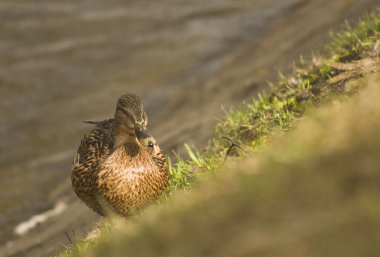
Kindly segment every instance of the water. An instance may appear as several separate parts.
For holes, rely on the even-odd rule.
[[[63,1],[40,0],[36,1],[8,1],[0,2],[0,134],[0,244],[17,238],[12,232],[15,225],[33,215],[53,207],[56,201],[63,198],[72,203],[79,204],[71,191],[69,180],[71,162],[82,134],[90,128],[80,121],[101,119],[113,116],[116,98],[127,92],[134,92],[141,97],[149,116],[149,126],[165,151],[176,150],[185,142],[203,147],[212,133],[212,125],[223,112],[221,106],[225,108],[254,96],[258,89],[263,87],[267,79],[274,78],[277,69],[289,67],[287,63],[301,54],[306,53],[328,38],[329,28],[336,28],[344,19],[354,19],[365,10],[376,5],[374,0],[357,1],[343,0],[338,1],[274,0],[232,0],[204,1],[200,0],[130,1],[71,0]],[[90,215],[84,207],[79,205],[74,211]],[[75,220],[66,219],[66,227],[76,227]],[[15,253],[24,251],[22,246],[15,250],[11,246],[7,251]],[[56,232],[47,233],[45,237],[49,237]],[[57,228],[61,238],[64,233]]]

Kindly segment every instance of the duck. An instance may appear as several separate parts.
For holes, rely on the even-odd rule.
[[[103,217],[113,213],[123,216],[127,216],[146,206],[157,199],[167,188],[169,181],[169,170],[167,161],[156,140],[147,130],[148,118],[140,99],[137,95],[128,93],[118,99],[115,113],[113,118],[100,121],[85,121],[95,126],[90,132],[86,133],[81,141],[72,165],[71,180],[75,194],[91,209]]]

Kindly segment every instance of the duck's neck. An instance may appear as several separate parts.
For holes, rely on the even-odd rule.
[[[120,147],[124,147],[125,148],[127,153],[131,153],[132,154],[138,151],[139,147],[136,136],[133,131],[124,126],[120,125],[117,122],[113,127],[113,131],[114,149],[116,149]]]
[[[126,154],[130,156],[134,156],[138,154],[140,150],[140,148],[136,138],[132,139],[131,138],[119,137],[116,136],[114,139],[114,150],[119,149],[123,151],[125,151]]]
[[[136,144],[136,137],[133,135],[118,134],[114,134],[113,136],[114,142],[114,148],[117,148],[123,145],[128,144]]]

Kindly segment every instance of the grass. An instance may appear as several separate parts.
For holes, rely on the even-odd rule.
[[[222,162],[230,145],[223,137],[229,138],[249,151],[255,151],[266,142],[268,137],[276,130],[287,131],[293,128],[297,121],[304,116],[306,110],[314,106],[320,105],[342,94],[349,96],[357,92],[357,88],[346,88],[344,82],[348,77],[333,84],[327,82],[346,71],[333,68],[330,64],[343,61],[348,62],[370,57],[377,58],[380,53],[380,10],[367,15],[353,27],[347,23],[343,29],[332,37],[331,43],[326,46],[324,57],[314,56],[312,62],[300,61],[300,67],[295,67],[293,76],[288,77],[282,76],[277,86],[271,85],[270,90],[261,93],[251,102],[238,109],[232,108],[220,122],[215,126],[215,137],[211,141],[205,153],[201,154],[196,150],[186,147],[191,160],[185,161],[179,157],[177,163],[171,166],[171,173],[175,175],[171,185],[176,189],[181,188],[190,189],[191,182],[195,171],[213,172]],[[362,76],[365,71],[357,73],[350,71],[355,77]],[[235,148],[234,155],[240,155],[242,152]]]
[[[287,206],[276,207],[276,201],[289,201],[290,196],[296,199],[295,204],[310,206],[303,200],[309,197],[321,201],[309,208],[314,211],[325,203],[317,197],[308,188],[294,189],[292,176],[320,191],[322,182],[334,198],[325,204],[334,204],[335,194],[341,194],[341,181],[334,176],[330,186],[325,180],[330,178],[328,174],[318,172],[321,168],[329,170],[337,164],[341,170],[344,163],[334,164],[334,159],[329,159],[323,155],[329,140],[335,141],[325,128],[319,128],[322,121],[315,118],[309,128],[315,141],[309,139],[305,130],[295,134],[294,132],[307,116],[310,120],[308,111],[320,106],[328,106],[335,111],[334,116],[327,111],[321,119],[334,129],[333,124],[343,116],[342,122],[354,128],[358,125],[350,123],[348,114],[355,111],[352,101],[343,109],[335,110],[329,103],[355,95],[362,90],[364,83],[348,83],[377,70],[380,51],[380,10],[365,17],[353,27],[347,24],[344,29],[334,35],[332,41],[326,48],[321,56],[314,56],[311,61],[300,60],[300,64],[294,68],[294,73],[288,77],[282,76],[276,86],[272,85],[269,90],[260,94],[251,102],[238,109],[234,108],[216,125],[214,138],[210,140],[209,146],[203,152],[186,145],[189,160],[185,160],[178,156],[175,162],[169,160],[171,179],[167,192],[159,201],[166,204],[154,206],[133,217],[114,224],[112,220],[101,224],[98,230],[100,235],[97,239],[80,241],[60,255],[66,257],[75,256],[112,256],[124,256],[124,252],[131,252],[132,256],[158,256],[161,252],[157,245],[162,244],[167,251],[171,240],[177,244],[172,249],[185,249],[194,256],[203,256],[208,250],[211,256],[210,247],[219,247],[216,241],[204,239],[199,233],[204,225],[204,234],[211,233],[216,239],[225,236],[216,225],[228,224],[233,227],[232,220],[242,216],[242,223],[251,226],[250,217],[259,218],[255,224],[263,234],[251,235],[259,240],[265,238],[269,228],[260,230],[269,221],[274,220],[287,229],[294,229],[285,224],[286,217],[278,221],[270,212],[270,204],[276,212]],[[238,158],[243,155],[252,156],[253,152],[258,156],[279,134],[293,135],[280,150],[273,148],[257,163],[253,158]],[[209,176],[224,169],[239,170],[237,177],[223,176],[213,176],[213,181],[204,184],[199,182],[202,176]],[[377,196],[377,190],[363,192],[370,197],[359,200],[360,204],[368,205],[370,216],[379,211],[371,204],[377,200],[370,198]],[[308,245],[328,244],[322,237],[323,232],[311,234]],[[260,167],[261,173],[269,173],[257,180],[241,171],[246,170],[249,174],[252,167]],[[198,241],[191,237],[200,236],[204,241],[197,242],[205,252],[196,252],[197,247],[191,250],[180,239],[189,241],[192,246]],[[230,141],[222,138],[226,137],[242,147],[232,149],[229,155],[237,157],[224,164],[225,156],[230,147]],[[267,245],[268,251],[256,252],[260,255],[274,256],[268,253],[280,253],[281,246],[277,250]],[[179,191],[190,191],[195,195],[188,200],[179,199]],[[168,231],[176,226],[195,232],[187,236],[179,231]],[[306,143],[306,158],[294,158]],[[268,217],[260,216],[260,210],[250,208],[251,204],[261,206]],[[338,160],[344,157],[344,153],[338,151],[330,153]],[[230,211],[230,204],[236,206],[236,212],[249,210],[247,215]],[[347,209],[356,213],[354,207],[357,203],[347,202]],[[348,152],[354,156],[354,146],[360,146],[359,142],[355,141]],[[304,237],[295,236],[293,241],[303,244]],[[339,217],[343,215],[339,210],[332,209],[331,213]],[[214,199],[211,205],[215,207],[218,213],[210,209],[210,197]],[[310,224],[305,221],[305,227],[318,226],[318,222]],[[230,236],[219,240],[226,240],[228,250],[228,240],[235,242]],[[314,168],[308,168],[306,161],[311,160]],[[280,179],[275,171],[285,171]],[[191,201],[191,207],[183,206],[185,201]],[[162,221],[156,221],[155,214],[162,216]],[[346,253],[337,246],[335,253]],[[294,211],[289,207],[290,215],[300,215]],[[338,221],[331,221],[336,228],[340,226]],[[163,238],[157,237],[158,230],[164,234]],[[314,158],[321,158],[320,168]],[[300,171],[293,174],[288,174],[291,169]],[[378,153],[373,149],[365,149],[370,153]],[[332,237],[338,232],[328,230]],[[179,239],[171,237],[170,234],[179,235]],[[143,249],[143,243],[149,245],[148,249]],[[178,209],[172,202],[180,203]],[[273,161],[284,159],[283,163]],[[353,171],[352,176],[360,176]],[[308,176],[316,181],[308,181]],[[369,237],[368,246],[373,241]],[[198,225],[195,216],[200,220]],[[188,222],[181,225],[177,222]],[[330,256],[327,253],[319,256]],[[298,197],[298,193],[306,197]],[[350,225],[350,217],[346,217]],[[153,248],[158,252],[154,255]],[[97,249],[89,255],[92,249]],[[226,188],[223,183],[230,185]],[[301,170],[307,171],[304,175]]]
[[[380,224],[380,175],[378,171],[380,148],[380,76],[358,80],[354,84],[367,87],[364,92],[350,99],[343,97],[336,98],[337,104],[326,104],[318,110],[308,114],[308,118],[299,122],[297,127],[285,135],[279,131],[272,136],[273,141],[261,152],[250,158],[245,158],[234,164],[225,165],[213,179],[199,185],[197,189],[185,195],[177,194],[164,205],[157,205],[147,210],[134,220],[120,222],[119,226],[113,226],[111,232],[99,239],[95,247],[86,252],[87,256],[189,256],[290,256],[379,256]]]

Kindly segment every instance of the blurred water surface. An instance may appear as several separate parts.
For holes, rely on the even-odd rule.
[[[0,1],[0,134],[0,244],[15,238],[11,231],[17,223],[51,207],[57,199],[66,198],[78,204],[70,189],[69,176],[71,162],[82,134],[90,128],[80,121],[108,118],[112,116],[117,98],[124,93],[133,92],[141,97],[149,115],[149,126],[163,148],[167,152],[186,142],[202,147],[212,133],[212,126],[216,117],[222,114],[221,105],[227,107],[253,97],[258,88],[265,86],[265,80],[273,78],[277,68],[289,67],[288,62],[301,54],[307,53],[328,38],[329,30],[335,28],[346,19],[355,19],[366,10],[371,10],[378,2],[373,0],[356,1],[258,0],[182,0],[148,1],[94,0],[74,1],[42,0],[34,1],[18,0]],[[82,223],[97,218],[81,205],[73,210],[81,213]],[[26,250],[20,246],[18,250],[12,250],[8,243],[8,255],[16,256]],[[58,230],[43,234],[45,238],[58,233],[63,237],[63,232]],[[35,244],[30,242],[28,249],[36,249]],[[67,222],[66,226],[76,226],[74,222]],[[56,246],[48,250],[53,252],[60,247]],[[39,248],[35,252],[38,257]]]

